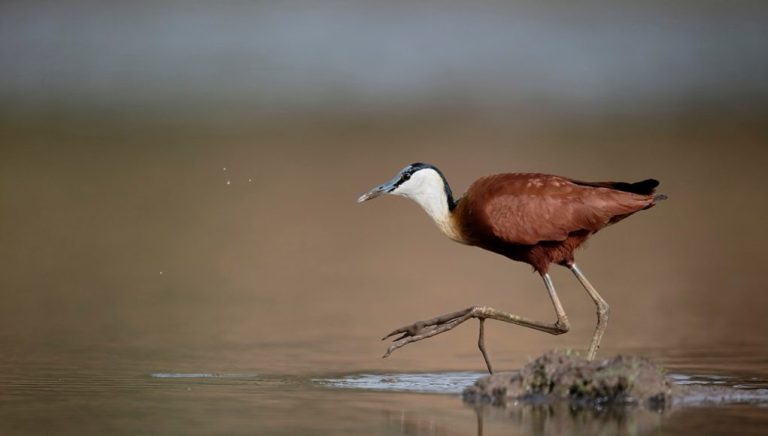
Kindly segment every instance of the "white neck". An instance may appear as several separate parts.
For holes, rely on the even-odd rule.
[[[449,206],[449,200],[446,191],[445,183],[442,177],[434,169],[424,169],[414,173],[410,179],[400,184],[391,194],[406,197],[418,203],[429,215],[445,235],[454,240],[460,242],[464,241],[454,222]]]

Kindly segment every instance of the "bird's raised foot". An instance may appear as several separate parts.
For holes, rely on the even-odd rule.
[[[569,323],[564,313],[560,314],[556,323],[547,323],[533,320],[486,306],[472,306],[463,310],[439,316],[429,320],[416,322],[393,331],[381,340],[385,340],[393,336],[399,335],[389,347],[383,357],[387,357],[394,351],[407,345],[451,330],[471,318],[477,318],[480,322],[478,342],[478,347],[484,358],[489,373],[493,373],[491,363],[484,345],[484,320],[490,319],[522,326],[555,335],[563,334],[569,330]]]
[[[446,314],[424,321],[418,321],[409,325],[396,329],[391,332],[381,340],[385,340],[393,336],[399,335],[389,347],[383,357],[386,358],[394,351],[410,343],[422,340],[450,330],[471,318],[476,317],[482,317],[482,308],[478,306],[472,306],[463,310]]]

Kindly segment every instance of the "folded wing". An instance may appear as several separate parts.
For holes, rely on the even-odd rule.
[[[506,243],[530,245],[543,241],[563,241],[573,232],[584,231],[595,232],[611,224],[653,204],[654,198],[651,191],[648,195],[630,192],[609,187],[612,183],[600,183],[588,184],[553,175],[512,173],[490,176],[479,180],[472,185],[467,194],[475,223],[495,238]],[[474,197],[473,192],[482,193]]]

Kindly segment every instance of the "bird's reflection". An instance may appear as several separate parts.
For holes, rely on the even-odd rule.
[[[534,405],[526,404],[508,405],[506,408],[488,405],[466,406],[474,412],[476,423],[464,422],[451,422],[453,418],[441,417],[440,415],[410,410],[389,410],[385,412],[387,422],[402,435],[442,435],[465,434],[474,426],[477,436],[488,436],[496,434],[510,434],[520,433],[544,436],[555,435],[586,435],[646,434],[659,429],[665,414],[638,407],[585,408],[573,406],[566,402]]]
[[[537,405],[513,405],[505,408],[490,406],[473,406],[477,419],[477,436],[483,436],[485,429],[514,429],[530,434],[542,436],[572,434],[608,435],[621,434],[642,434],[659,428],[663,415],[641,407],[621,406],[606,408],[588,408],[574,406],[566,402],[557,402]]]

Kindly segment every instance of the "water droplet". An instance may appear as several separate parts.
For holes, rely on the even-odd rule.
[[[251,183],[252,181],[251,177],[250,179],[249,177],[248,182]]]
[[[222,170],[225,172],[227,171],[227,168],[225,167],[224,166]]]
[[[163,275],[163,271],[160,271],[159,274],[162,275]]]
[[[226,183],[227,185],[231,185],[231,181],[229,180],[227,180]]]

